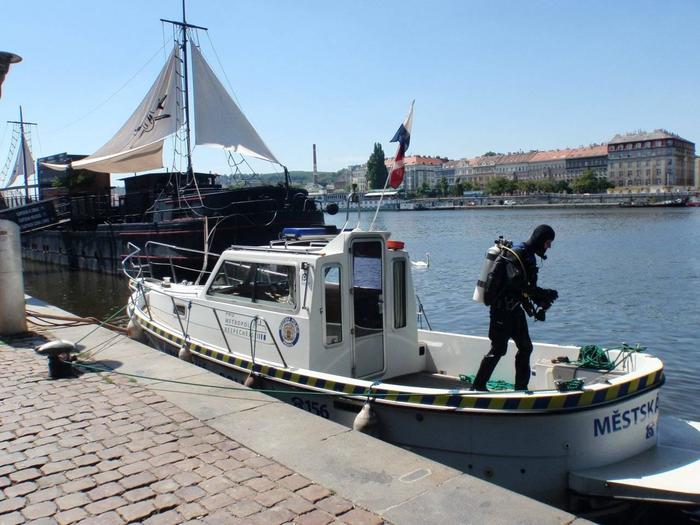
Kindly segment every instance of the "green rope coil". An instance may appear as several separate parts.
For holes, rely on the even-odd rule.
[[[497,391],[514,390],[514,385],[503,380],[489,380],[487,383],[488,390],[493,391]],[[469,375],[459,374],[460,381],[467,382],[473,384],[476,375]]]
[[[603,347],[596,345],[585,345],[580,348],[578,358],[577,360],[570,363],[583,368],[587,368],[603,370],[611,370],[614,368],[614,364],[609,359],[607,352]]]
[[[570,363],[583,368],[587,368],[612,371],[616,368],[633,353],[644,351],[645,348],[638,344],[632,346],[622,342],[620,346],[607,349],[597,345],[585,345],[580,348],[578,359]],[[609,352],[613,350],[619,350],[618,356],[613,362],[610,358]]]

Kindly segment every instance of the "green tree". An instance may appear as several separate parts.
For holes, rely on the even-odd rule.
[[[380,143],[374,143],[374,149],[367,163],[367,173],[366,177],[370,188],[375,189],[383,189],[385,185],[388,174],[388,170],[385,164],[385,155],[382,147]]]
[[[544,179],[536,181],[537,190],[544,193],[551,193],[555,191],[556,183],[555,181],[548,179]]]
[[[501,195],[511,193],[517,190],[517,183],[511,180],[504,177],[495,177],[487,182],[486,186],[486,190],[489,194],[496,195]]]
[[[555,183],[555,187],[554,191],[558,193],[568,193],[568,194],[572,193],[572,190],[570,186],[568,181],[564,180],[560,180]]]
[[[464,184],[458,179],[457,179],[455,184],[451,189],[451,195],[454,196],[460,197],[462,196],[465,189]]]
[[[527,194],[537,192],[537,183],[533,180],[518,180],[517,183],[517,189],[522,192]]]
[[[439,182],[439,186],[440,192],[443,197],[447,195],[448,189],[448,182],[446,178],[447,177],[442,177]]]
[[[583,174],[572,181],[570,186],[574,193],[600,193],[604,192],[609,188],[614,187],[614,185],[609,182],[606,177],[599,177],[592,169],[587,169]]]
[[[430,188],[427,182],[424,181],[417,189],[416,192],[417,195],[422,197],[430,194]]]

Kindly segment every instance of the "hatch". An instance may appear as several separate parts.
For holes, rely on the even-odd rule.
[[[570,472],[569,477],[569,487],[578,493],[593,496],[602,496],[623,499],[653,501],[686,504],[700,504],[700,455],[700,422],[686,421],[666,416],[659,419],[659,443],[656,447],[620,462],[600,467]]]

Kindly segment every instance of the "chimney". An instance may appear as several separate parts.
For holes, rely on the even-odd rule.
[[[313,144],[313,183],[314,185],[318,185],[317,163],[316,146],[317,145]]]

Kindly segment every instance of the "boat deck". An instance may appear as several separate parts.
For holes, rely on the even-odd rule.
[[[424,388],[455,389],[469,389],[473,384],[469,381],[462,381],[459,377],[444,374],[425,372],[419,372],[395,377],[384,380],[385,383]]]

